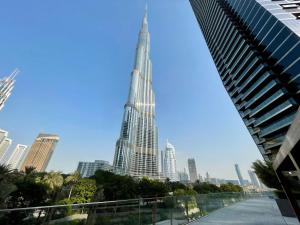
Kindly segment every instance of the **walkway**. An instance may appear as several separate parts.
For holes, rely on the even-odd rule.
[[[264,198],[262,199],[253,199],[242,202],[236,204],[216,211],[210,214],[206,217],[201,218],[196,222],[190,223],[190,225],[299,225],[297,218],[292,218],[282,217],[277,206],[275,201],[271,199]]]

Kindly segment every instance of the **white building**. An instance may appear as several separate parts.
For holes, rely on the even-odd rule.
[[[18,144],[14,150],[6,163],[6,164],[10,166],[11,169],[15,169],[20,170],[20,168],[28,152],[28,146],[24,145]]]
[[[139,35],[138,43],[136,49],[134,68],[131,75],[131,81],[129,93],[127,101],[125,105],[123,118],[120,135],[116,145],[114,160],[113,165],[116,173],[121,174],[126,174],[137,177],[145,177],[157,178],[159,177],[158,164],[158,134],[155,116],[155,95],[152,86],[152,66],[150,54],[150,35],[148,29],[147,13],[146,11],[142,24]]]
[[[14,70],[12,74],[8,77],[6,77],[2,79],[0,79],[0,111],[3,108],[5,103],[11,94],[12,91],[14,87],[15,82],[15,78],[19,71],[17,68],[16,70]]]
[[[163,162],[164,160],[163,167],[164,171],[163,173],[165,177],[170,179],[172,181],[176,181],[178,180],[177,176],[176,167],[176,158],[175,149],[173,145],[167,141],[166,147],[163,156]]]
[[[5,156],[12,142],[12,140],[8,138],[8,132],[3,130],[0,130],[0,163],[3,163],[4,156]]]

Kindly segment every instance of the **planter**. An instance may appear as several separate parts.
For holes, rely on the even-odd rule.
[[[290,204],[288,200],[286,199],[275,199],[282,216],[289,217],[296,217],[295,213],[294,213],[293,209]]]

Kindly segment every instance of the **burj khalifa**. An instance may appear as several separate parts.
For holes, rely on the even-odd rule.
[[[116,144],[114,160],[114,168],[116,173],[138,177],[143,177],[158,178],[158,135],[155,118],[155,95],[152,86],[152,65],[150,57],[150,35],[148,30],[147,9],[146,9],[139,35],[136,51],[134,66],[134,68],[131,74],[131,80],[129,93],[127,101],[124,107],[124,114],[121,129],[120,136]]]

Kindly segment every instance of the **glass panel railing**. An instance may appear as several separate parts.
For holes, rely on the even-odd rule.
[[[96,202],[80,204],[60,205],[26,208],[0,209],[0,224],[11,225],[27,225],[31,224],[40,225],[147,225],[151,224],[164,225],[183,225],[207,215],[216,210],[252,198],[261,198],[265,196],[261,193],[251,193],[238,192],[234,193],[217,193],[194,195],[172,196],[157,198],[146,198],[127,200],[103,202]]]

